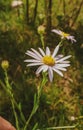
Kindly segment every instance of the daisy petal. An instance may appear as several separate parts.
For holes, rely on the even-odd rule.
[[[57,60],[63,57],[63,55],[59,55],[55,57],[55,60]]]
[[[43,57],[44,55],[45,57],[45,53],[44,52],[40,47],[39,50]]]
[[[60,46],[58,45],[57,45],[52,55],[53,59],[55,57],[58,51]]]
[[[48,75],[51,82],[52,82],[53,78],[53,71],[51,67],[49,67],[48,70]]]
[[[75,39],[71,39],[72,44],[73,42],[77,42]]]
[[[43,58],[42,57],[39,52],[38,53],[35,49],[31,48],[31,49],[39,58]]]
[[[71,55],[67,56],[66,56],[62,58],[61,59],[56,61],[56,63],[61,62],[71,57]]]
[[[67,69],[62,67],[56,66],[55,67],[55,68],[63,71],[66,71]]]
[[[43,72],[46,72],[48,70],[48,66],[46,65],[44,65]]]
[[[69,61],[63,61],[59,63],[63,64],[69,64],[71,62]]]
[[[70,66],[70,64],[56,64],[55,67],[66,67]]]
[[[41,61],[42,60],[38,61],[40,60],[29,59],[28,60],[24,60],[24,62],[29,62],[40,63]]]
[[[43,65],[39,67],[38,68],[36,71],[37,76],[43,69],[44,72],[47,71],[48,67],[49,66]]]
[[[48,47],[46,47],[46,55],[50,56],[48,55],[50,55],[50,51]]]
[[[63,73],[57,69],[53,67],[52,69],[61,76],[63,77]]]
[[[26,66],[32,66],[43,65],[43,63],[31,63]]]
[[[68,41],[69,40],[71,40],[72,43],[77,41],[75,40],[74,36],[67,36]]]
[[[28,51],[25,53],[29,56],[34,58],[35,59],[40,60],[40,58],[38,57],[39,56],[30,51]]]
[[[59,35],[61,34],[60,30],[53,29],[52,32],[53,32]]]

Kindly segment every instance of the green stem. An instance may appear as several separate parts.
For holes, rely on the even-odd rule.
[[[40,36],[42,44],[43,49],[45,49],[44,38],[42,34],[40,34]]]
[[[13,98],[13,101],[16,107],[19,110],[20,116],[22,120],[25,123],[26,121],[23,113],[20,107],[20,109],[18,103],[15,101],[15,99]],[[10,93],[9,89],[6,88],[5,84],[0,80],[0,83],[1,85],[4,88],[5,91],[7,91],[8,94]],[[9,88],[8,86],[7,87]],[[7,81],[6,81],[7,82]],[[7,83],[8,84],[8,83]]]
[[[61,46],[64,40],[65,39],[61,39],[61,41],[59,43],[60,47]]]
[[[19,128],[18,117],[16,112],[15,109],[14,101],[15,101],[13,96],[12,89],[9,83],[7,72],[8,71],[4,71],[5,75],[5,81],[7,89],[6,90],[10,97],[11,102],[14,115],[15,119],[16,125],[17,130],[21,130]]]
[[[51,127],[47,128],[37,129],[38,130],[51,130],[64,129],[72,129],[77,127],[79,125],[77,124],[73,126],[65,126],[55,127]]]
[[[26,122],[24,129],[25,130],[27,130],[28,125],[31,119],[34,114],[35,111],[36,113],[37,109],[36,107],[36,110],[34,106],[32,110],[32,111],[27,121]],[[35,109],[35,110],[34,111],[34,109]]]
[[[17,130],[21,130],[19,128],[18,118],[16,117],[18,117],[16,112],[15,109],[13,98],[13,96],[11,100],[13,112],[15,117],[16,125]]]
[[[47,75],[43,74],[43,79],[38,89],[38,91],[37,95],[34,96],[34,105],[30,115],[27,121],[26,122],[26,123],[23,130],[27,130],[27,128],[31,119],[38,109],[40,101],[41,94],[43,86],[45,85],[47,81],[46,76]]]

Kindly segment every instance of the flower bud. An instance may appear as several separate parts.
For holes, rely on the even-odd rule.
[[[9,66],[9,62],[7,60],[3,60],[1,64],[1,67],[5,70],[7,70]]]
[[[43,35],[45,31],[45,27],[42,25],[41,24],[38,28],[38,32],[41,36],[42,33]]]

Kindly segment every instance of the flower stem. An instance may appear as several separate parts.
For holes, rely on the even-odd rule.
[[[46,84],[47,80],[46,76],[44,75],[46,74],[43,74],[43,78],[42,83],[41,81],[39,88],[38,86],[38,90],[37,94],[34,95],[34,105],[30,115],[27,121],[26,122],[26,123],[23,130],[27,130],[27,128],[31,119],[38,109],[40,101],[41,94],[43,86]]]
[[[5,69],[4,74],[5,72],[5,78],[6,88],[7,86],[6,90],[10,97],[11,102],[14,115],[15,119],[16,125],[17,130],[20,130],[18,121],[18,117],[16,111],[15,110],[15,106],[14,97],[12,92],[12,88],[9,83],[7,72]]]
[[[37,129],[38,130],[52,130],[65,129],[73,129],[77,127],[79,125],[77,124],[73,126],[65,126],[55,127],[51,127],[47,128]]]
[[[60,47],[61,46],[64,40],[65,39],[61,39],[61,41],[59,43]]]
[[[21,130],[19,128],[18,118],[17,113],[16,114],[14,103],[13,98],[13,96],[11,100],[13,111],[15,117],[16,125],[17,130]]]
[[[42,44],[43,49],[45,49],[44,38],[44,37],[41,33],[40,36]]]

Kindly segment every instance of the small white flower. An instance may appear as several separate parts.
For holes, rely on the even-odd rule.
[[[23,3],[21,0],[16,0],[12,1],[11,7],[12,5],[13,9],[15,7],[21,6]]]
[[[71,36],[71,35],[60,30],[53,29],[52,32],[53,32],[61,36],[62,39],[67,38],[65,39],[71,40],[72,43],[77,41],[75,40],[74,36]]]
[[[32,59],[28,59],[24,61],[29,63],[28,64],[27,66],[37,66],[37,65],[39,66],[37,70],[36,71],[37,76],[41,71],[45,72],[48,71],[48,75],[51,82],[52,82],[53,78],[53,71],[54,71],[60,75],[61,76],[63,76],[63,73],[60,71],[66,71],[66,67],[70,66],[69,62],[70,64],[70,62],[65,59],[67,59],[71,57],[71,55],[63,57],[63,55],[57,55],[59,49],[59,45],[58,44],[54,50],[53,54],[51,55],[50,49],[47,47],[46,48],[46,52],[45,52],[40,48],[39,47],[39,52],[32,48],[31,47],[31,51],[28,50],[26,53],[28,56],[32,57]]]

